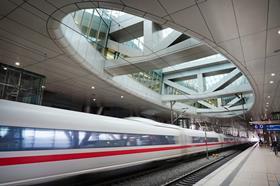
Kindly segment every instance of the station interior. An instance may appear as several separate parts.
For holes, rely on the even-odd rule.
[[[280,107],[280,34],[280,0],[109,0],[0,0],[0,185],[137,185],[229,185],[280,186]]]

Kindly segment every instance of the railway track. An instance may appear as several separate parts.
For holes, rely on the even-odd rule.
[[[200,167],[183,175],[172,180],[162,185],[163,186],[186,186],[193,185],[200,180],[221,166],[225,163],[233,158],[241,152],[238,151],[233,153],[232,153],[224,156],[214,161]]]
[[[218,157],[212,156],[207,160],[205,157],[191,161],[175,163],[175,165],[164,165],[166,166],[155,168],[157,169],[141,172],[140,174],[125,176],[125,177],[103,183],[99,186],[111,185],[116,186],[143,186],[143,185],[147,186],[151,186],[180,185],[178,186],[185,185],[192,185],[210,173],[217,168],[222,165],[227,161],[231,159],[241,152],[240,150],[232,150],[220,153]],[[185,182],[182,178],[186,178]]]
[[[233,158],[245,149],[245,148],[237,149],[220,152],[215,153],[216,156],[209,156],[209,160],[205,158],[205,153],[198,156],[188,157],[186,160],[170,161],[161,162],[161,164],[150,167],[145,168],[141,167],[141,168],[134,167],[130,171],[124,170],[125,171],[118,170],[109,172],[93,174],[82,175],[75,177],[69,178],[62,180],[40,185],[41,186],[56,186],[60,185],[77,186],[107,186],[111,185],[116,186],[160,186],[171,186],[175,185],[179,186],[186,185],[192,185],[200,180],[222,165],[226,162]]]

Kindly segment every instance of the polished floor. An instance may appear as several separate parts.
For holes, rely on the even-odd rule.
[[[280,151],[277,157],[274,153],[270,148],[268,148],[257,146],[252,152],[249,157],[239,170],[235,177],[232,181],[230,185],[233,186],[268,186],[279,186],[280,184]]]

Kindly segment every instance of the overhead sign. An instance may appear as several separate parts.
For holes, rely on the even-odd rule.
[[[253,127],[255,127],[255,129],[263,129],[269,131],[280,131],[280,125],[267,125],[257,124]]]
[[[267,125],[266,128],[267,131],[280,131],[280,125]]]

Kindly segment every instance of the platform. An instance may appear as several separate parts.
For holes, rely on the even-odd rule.
[[[235,186],[280,186],[280,155],[276,156],[274,154],[269,148],[260,147],[256,144],[240,154],[236,157],[212,173],[194,185],[199,186],[205,185],[209,186],[220,185],[224,186],[228,185]]]

